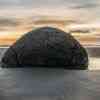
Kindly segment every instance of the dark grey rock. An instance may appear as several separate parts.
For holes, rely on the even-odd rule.
[[[74,37],[70,35],[70,34],[58,29],[50,27],[42,27],[44,28],[39,28],[27,33],[14,43],[7,51],[4,55],[2,59],[2,67],[37,67],[35,66],[44,67],[53,67],[69,69],[87,69],[88,65],[88,56],[86,51]]]

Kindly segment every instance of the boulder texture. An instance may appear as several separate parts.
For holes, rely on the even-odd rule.
[[[23,36],[18,40],[11,46],[9,48],[5,53],[2,59],[2,67],[8,67],[6,68],[12,67],[16,68],[17,67],[38,67],[36,66],[43,67],[47,67],[71,69],[87,69],[88,67],[88,56],[86,51],[78,41],[70,34],[63,31],[62,30],[50,27],[41,27],[43,28],[38,28],[29,32]]]

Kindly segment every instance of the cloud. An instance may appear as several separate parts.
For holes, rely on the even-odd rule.
[[[8,7],[12,7],[10,6],[15,7],[27,7],[31,8],[29,7],[33,8],[31,7],[35,8],[36,6],[36,8],[40,7],[44,7],[45,6],[46,7],[59,6],[62,4],[63,4],[63,0],[0,0],[0,7],[4,7],[2,8]]]
[[[0,18],[0,26],[7,26],[12,27],[16,26],[20,24],[17,20],[18,19],[5,18]]]
[[[9,18],[5,17],[0,17],[0,31],[9,31],[16,30],[16,27],[20,26],[22,23],[21,21],[15,18],[10,17],[12,18],[8,17]]]
[[[70,33],[88,33],[92,32],[88,29],[76,29],[72,30],[69,30]]]
[[[99,22],[100,20],[99,18],[100,10],[99,11],[100,1],[98,0],[0,0],[0,27],[4,27],[0,30],[8,29],[7,27],[9,27],[9,29],[14,28],[19,27],[23,28],[24,26],[31,27],[32,23],[30,26],[29,20],[31,22],[33,22],[35,15],[37,20],[39,16],[56,16],[67,17],[64,19],[68,20],[70,20],[65,23],[74,24],[72,23],[78,24],[82,23],[81,22],[86,24],[93,21],[95,24],[95,22]],[[91,10],[90,12],[90,8],[94,8]],[[18,18],[23,18],[21,19],[16,19]],[[23,19],[27,17],[27,19]],[[29,17],[32,16],[32,18]]]
[[[69,8],[74,9],[87,9],[92,8],[96,8],[100,6],[99,4],[91,3],[87,3],[89,4],[84,4],[76,5]]]
[[[75,9],[82,8],[90,8],[95,7],[99,5],[100,5],[100,4],[99,0],[0,0],[0,8],[4,7],[2,8],[11,7],[23,7],[28,8],[26,7],[31,8],[42,8],[40,7],[45,8],[49,8],[56,7],[54,8],[59,7],[63,7],[64,8],[72,6],[72,8],[77,8]]]

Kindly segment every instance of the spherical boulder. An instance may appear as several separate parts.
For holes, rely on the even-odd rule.
[[[10,47],[5,53],[2,59],[2,67],[10,68],[11,67],[15,68],[18,67],[48,67],[57,68],[74,69],[87,69],[88,67],[88,55],[86,51],[83,47],[72,35],[61,30],[56,28],[50,27],[41,27],[43,28],[38,28],[29,32],[23,36],[18,40],[11,46]]]

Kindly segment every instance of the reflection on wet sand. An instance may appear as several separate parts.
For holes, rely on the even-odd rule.
[[[89,62],[89,70],[100,70],[100,58],[92,57],[90,57]]]
[[[86,47],[89,57],[89,70],[100,70],[100,46],[93,46],[89,47]]]

